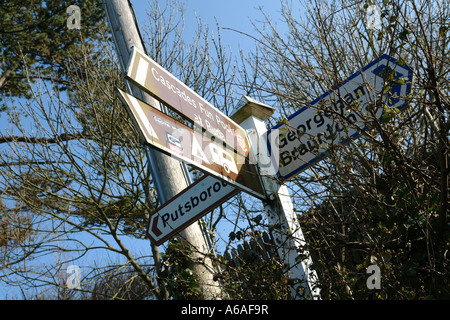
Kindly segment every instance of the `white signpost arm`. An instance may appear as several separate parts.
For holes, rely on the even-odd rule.
[[[277,172],[276,168],[267,153],[265,134],[267,130],[264,120],[273,114],[273,108],[244,96],[232,117],[237,122],[247,131],[251,146],[251,150],[258,164],[268,200],[264,202],[264,209],[278,252],[279,256],[284,263],[285,270],[295,283],[291,286],[292,298],[297,299],[320,299],[320,290],[316,284],[318,280],[316,272],[311,269],[312,260],[308,252],[304,249],[305,239],[296,217],[292,201],[286,185],[277,183],[273,176]]]

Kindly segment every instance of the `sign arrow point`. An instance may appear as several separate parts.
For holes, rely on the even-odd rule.
[[[162,234],[161,230],[158,229],[157,224],[158,226],[159,215],[156,215],[154,219],[152,220],[153,224],[152,225],[151,230],[154,235],[158,237]]]

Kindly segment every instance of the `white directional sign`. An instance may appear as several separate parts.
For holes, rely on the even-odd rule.
[[[231,185],[226,183],[211,176],[204,176],[185,189],[150,215],[147,236],[154,244],[159,245],[197,220],[239,192],[238,190]]]
[[[272,156],[279,156],[278,178],[283,181],[292,177],[306,169],[319,160],[325,157],[330,146],[336,147],[360,135],[362,130],[366,129],[370,124],[365,120],[370,113],[381,119],[384,107],[401,110],[408,104],[407,97],[411,90],[412,74],[412,69],[406,65],[399,64],[397,60],[387,55],[383,55],[350,77],[337,87],[327,92],[293,114],[287,119],[287,123],[280,124],[270,129],[267,133],[267,143]],[[272,145],[270,141],[277,141],[279,145]],[[392,88],[385,93],[387,86]]]

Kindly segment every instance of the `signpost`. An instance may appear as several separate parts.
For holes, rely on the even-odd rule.
[[[211,176],[205,175],[168,202],[150,214],[147,235],[156,245],[160,245],[169,238],[217,207],[239,192],[235,187]]]
[[[247,140],[245,132],[241,127],[199,95],[137,48],[133,48],[132,55],[128,65],[127,78],[139,87],[169,107],[192,121],[207,132],[210,138],[218,139],[224,142],[228,148],[237,152],[242,155],[247,156],[249,149],[249,144]]]
[[[251,133],[252,143],[248,141],[245,130],[169,73],[139,50],[134,48],[127,72],[127,78],[142,89],[202,128],[202,132],[195,131],[119,89],[119,95],[125,104],[144,142],[173,157],[191,164],[208,174],[180,193],[151,214],[146,235],[158,246],[242,190],[262,200],[268,221],[272,226],[280,257],[284,262],[285,269],[296,282],[292,287],[293,298],[317,299],[320,295],[320,289],[316,287],[317,275],[310,267],[312,263],[309,253],[304,250],[305,239],[298,223],[293,205],[287,189],[283,182],[299,173],[326,156],[328,148],[339,146],[360,135],[371,123],[366,120],[368,116],[382,118],[385,108],[401,110],[407,106],[406,96],[411,92],[412,70],[406,65],[401,65],[394,58],[384,55],[351,76],[336,88],[325,93],[289,117],[287,121],[266,131],[264,120],[273,113],[274,109],[245,97],[234,117]],[[268,166],[264,172],[269,172],[273,166],[277,166],[273,173],[277,180],[259,175],[263,164]],[[271,159],[268,164],[260,160],[257,155],[265,154],[265,146]],[[248,162],[256,156],[260,168]]]
[[[270,154],[279,157],[278,178],[282,181],[288,180],[326,156],[329,146],[336,147],[360,135],[361,130],[366,129],[369,124],[365,120],[369,114],[379,118],[383,116],[384,106],[401,110],[407,105],[406,97],[411,92],[412,71],[409,66],[398,64],[397,59],[384,55],[351,76],[336,88],[325,93],[306,106],[289,116],[286,123],[279,124],[268,131],[267,142]],[[389,93],[383,93],[390,80],[393,84]],[[273,135],[278,135],[278,145],[270,144],[274,139]]]
[[[255,165],[249,163],[248,158],[223,147],[222,145],[195,131],[136,98],[118,89],[119,95],[126,106],[144,142],[159,150],[168,154],[175,158],[190,164],[205,172],[225,181],[242,190],[258,198],[263,199],[266,197]]]

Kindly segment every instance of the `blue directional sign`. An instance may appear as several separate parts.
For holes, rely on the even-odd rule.
[[[408,105],[408,96],[411,91],[412,76],[413,72],[411,68],[405,64],[401,64],[395,59],[387,55],[383,55],[351,76],[338,86],[328,91],[287,118],[287,121],[277,125],[267,131],[267,144],[274,164],[278,164],[277,178],[283,181],[290,179],[326,156],[329,149],[343,144],[360,135],[362,130],[366,129],[370,124],[367,119],[374,116],[382,120],[385,109],[402,110]]]

